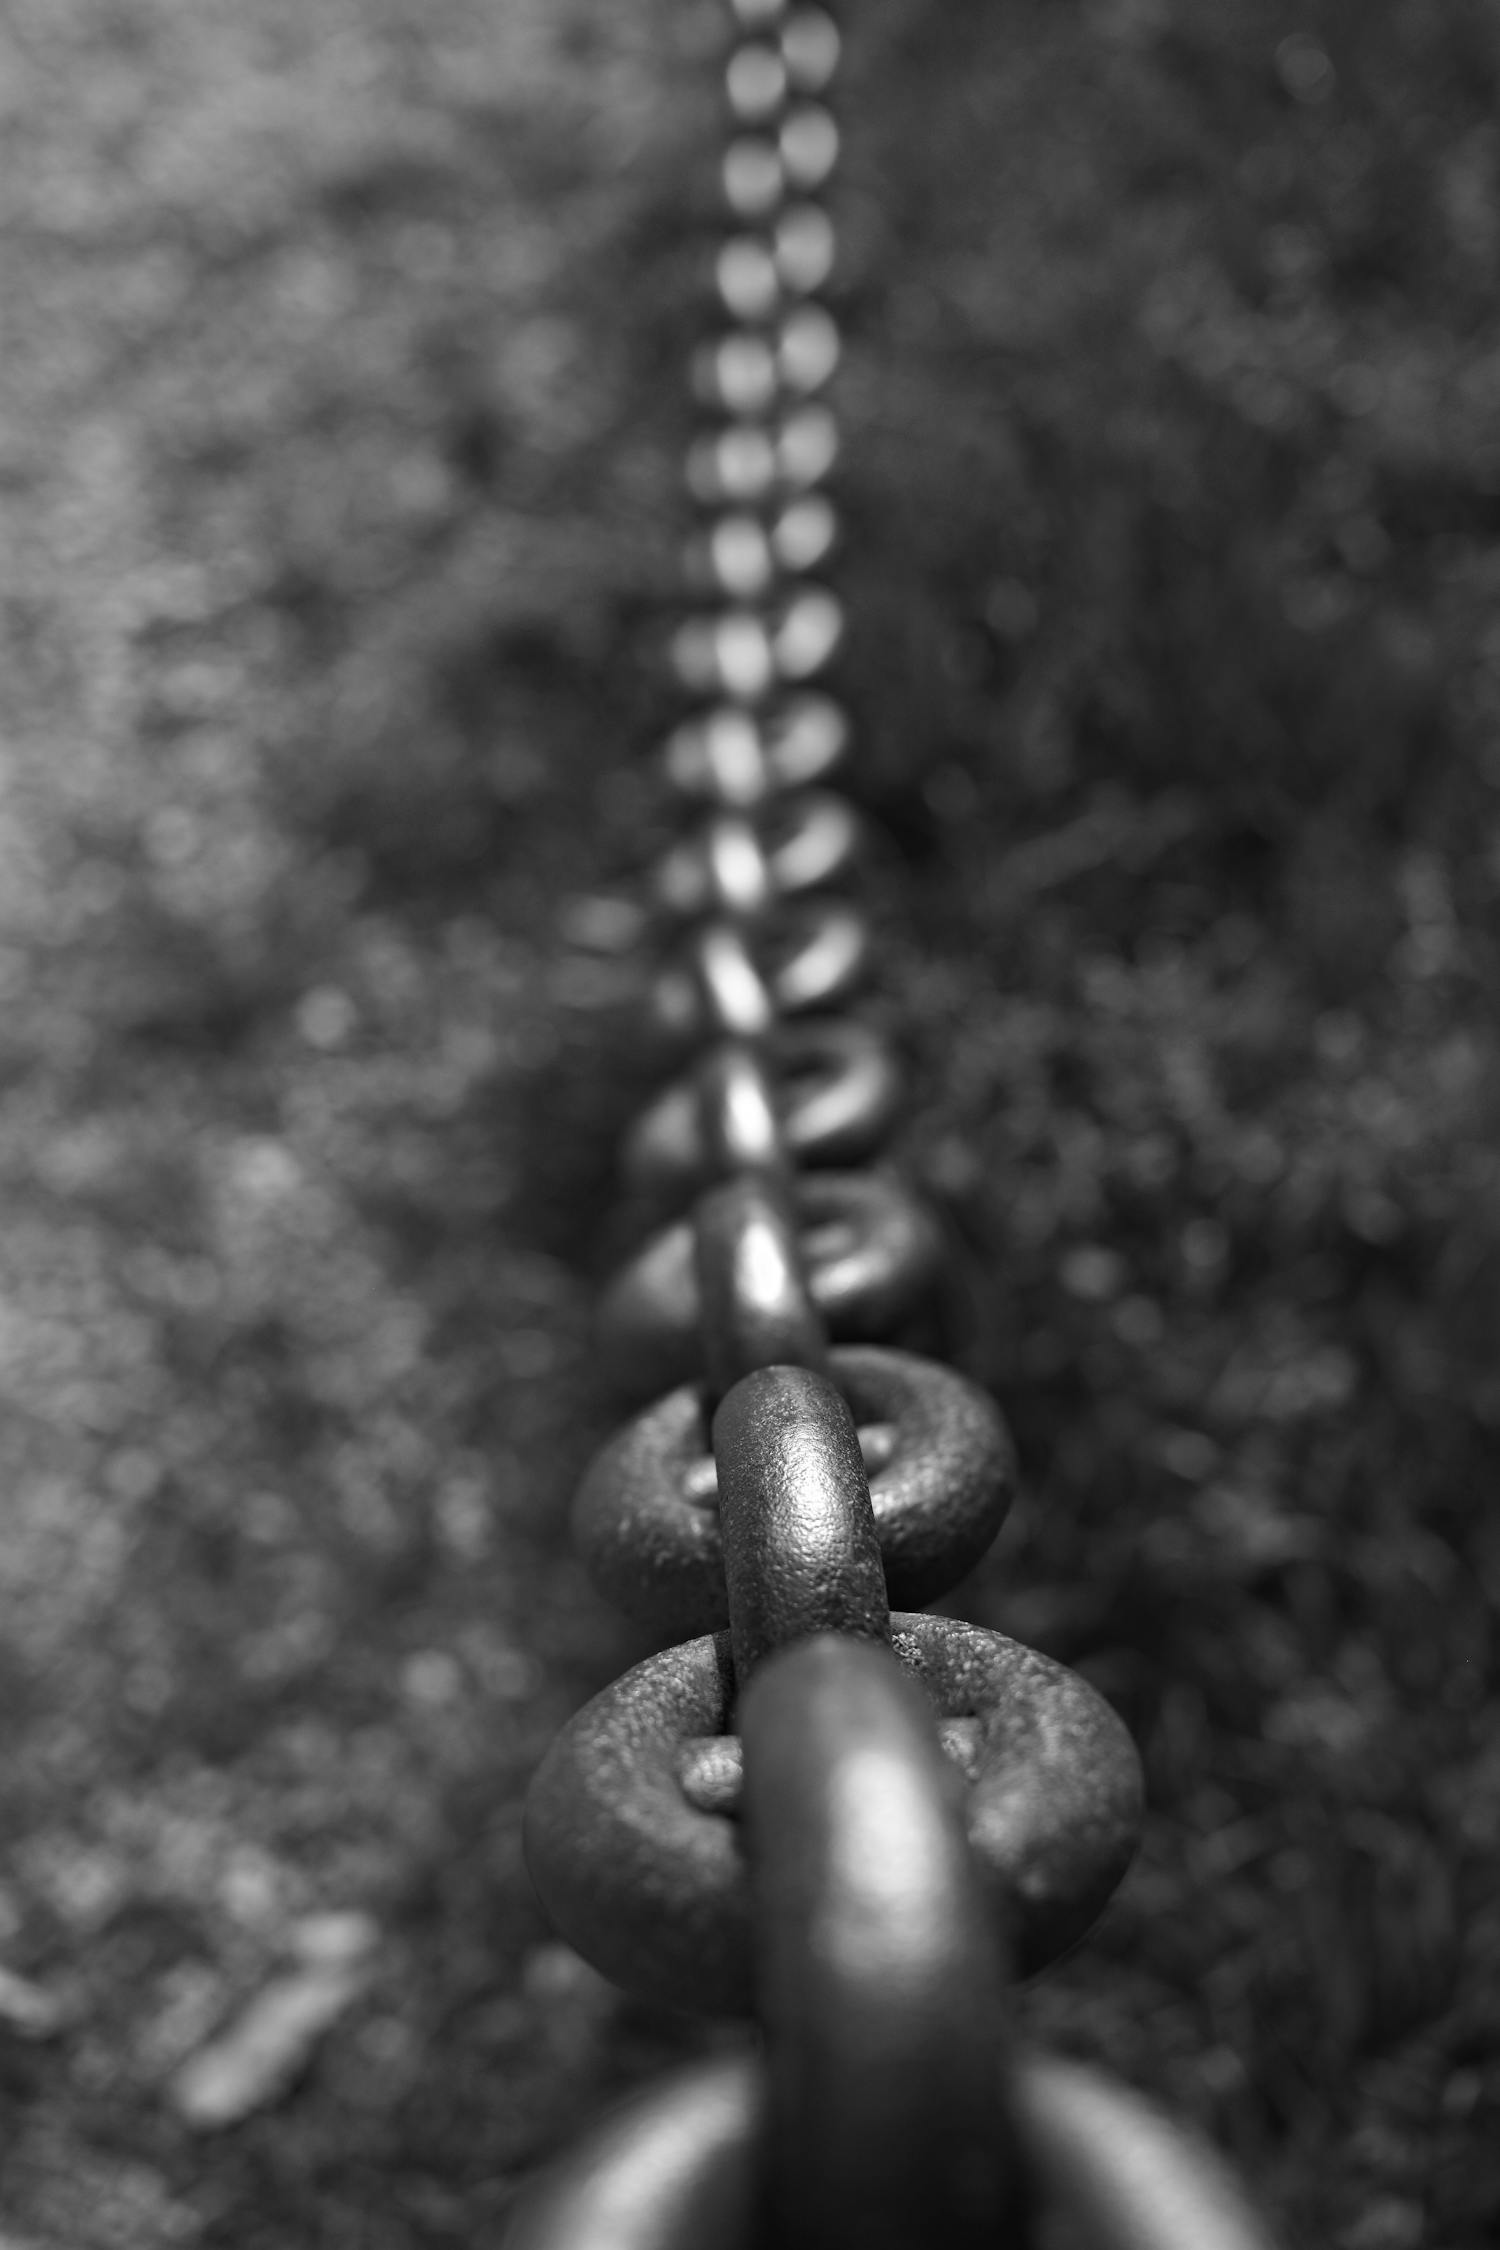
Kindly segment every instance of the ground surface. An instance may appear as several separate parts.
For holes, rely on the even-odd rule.
[[[642,970],[616,910],[667,817],[648,752],[671,711],[652,652],[675,591],[683,358],[699,319],[715,13],[649,0],[9,0],[0,13],[4,741],[0,756],[0,1716],[0,2239],[7,2250],[425,2246],[494,2241],[515,2177],[615,2087],[701,2035],[621,2004],[550,1939],[518,1861],[518,1793],[551,1732],[637,1649],[581,1582],[560,1530],[571,1485],[610,1420],[586,1348],[611,1199],[610,1150],[640,1091],[627,1010]],[[851,14],[844,280],[854,791],[890,836],[885,992],[913,1063],[906,1149],[953,1228],[955,1350],[1008,1404],[1029,1474],[1027,1504],[963,1606],[1084,1669],[1137,1729],[1154,1801],[1143,1859],[1094,1942],[1024,2004],[1037,2027],[1158,2091],[1234,2149],[1297,2240],[1355,2250],[1477,2247],[1500,2214],[1500,1755],[1490,1616],[1500,1586],[1496,910],[1500,884],[1499,9],[1483,0],[1300,6],[1209,0],[874,0]],[[259,2000],[330,2024],[285,2094],[216,2131],[201,2055]]]

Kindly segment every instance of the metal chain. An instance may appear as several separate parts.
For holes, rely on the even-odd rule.
[[[1109,1707],[1077,1675],[996,1633],[920,1612],[969,1571],[996,1535],[1012,1495],[1011,1445],[993,1402],[952,1369],[875,1339],[908,1336],[941,1269],[940,1235],[898,1171],[874,1162],[900,1093],[888,1042],[850,1010],[870,967],[870,928],[853,891],[861,838],[853,808],[821,786],[848,750],[848,718],[816,685],[839,649],[843,611],[820,577],[840,534],[828,488],[839,436],[827,399],[841,338],[823,296],[836,262],[826,194],[840,145],[829,97],[841,50],[835,19],[800,0],[732,0],[723,189],[732,220],[714,264],[721,327],[693,358],[692,385],[712,419],[689,453],[688,484],[702,514],[686,569],[707,603],[676,632],[671,660],[698,708],[666,746],[666,773],[695,816],[655,879],[671,947],[651,1000],[655,1031],[678,1071],[629,1136],[623,1170],[662,1222],[604,1296],[598,1332],[616,1380],[651,1402],[595,1459],[575,1506],[576,1537],[599,1587],[670,1644],[592,1700],[549,1751],[527,1801],[527,1855],[537,1889],[564,1935],[605,1974],[656,2003],[757,2018],[765,2049],[691,2067],[639,2096],[522,2199],[511,2250],[652,2250],[713,2242],[872,2250],[1054,2239],[1103,2250],[1265,2250],[1268,2236],[1216,2159],[1107,2078],[1024,2049],[1012,2034],[1005,1981],[1041,1969],[1082,1937],[1126,1871],[1140,1831],[1142,1778],[1133,1745]]]

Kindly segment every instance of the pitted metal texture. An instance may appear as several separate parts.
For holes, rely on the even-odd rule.
[[[749,2014],[755,2005],[748,1880],[732,1780],[735,1752],[719,1749],[717,1809],[706,1811],[687,1792],[705,1741],[732,1734],[737,1675],[728,1634],[685,1642],[644,1661],[588,1703],[547,1752],[527,1803],[526,1848],[536,1887],[564,1934],[603,1974],[660,2003],[708,2013]],[[892,1646],[931,1704],[943,1750],[965,1784],[963,1819],[994,1919],[1023,1973],[1034,1974],[1079,1941],[1107,1902],[1137,1847],[1142,1805],[1141,1769],[1129,1735],[1106,1702],[1076,1674],[1004,1636],[950,1619],[898,1612],[891,1617]]]
[[[1142,1824],[1141,1766],[1121,1720],[1083,1678],[980,1624],[921,1614],[981,1560],[1011,1504],[1015,1466],[1000,1411],[971,1380],[897,1344],[922,1342],[945,1257],[940,1227],[883,1151],[901,1088],[888,1031],[858,1012],[875,967],[866,822],[828,786],[858,732],[823,681],[840,657],[847,621],[827,571],[839,555],[838,240],[825,198],[842,142],[829,96],[842,52],[838,22],[811,0],[729,0],[722,181],[727,221],[710,257],[715,313],[689,373],[707,422],[689,448],[686,483],[696,507],[670,661],[690,707],[667,741],[662,766],[686,818],[654,881],[656,955],[641,1029],[670,1079],[629,1134],[621,1167],[649,1231],[604,1293],[597,1324],[602,1366],[617,1387],[651,1403],[596,1456],[574,1507],[578,1540],[600,1587],[670,1644],[597,1693],[552,1745],[531,1786],[524,1835],[535,1885],[564,1937],[607,1976],[657,2006],[758,2019],[764,2051],[694,2066],[638,2098],[521,2205],[509,2250],[979,2250],[1268,2250],[1267,2237],[1220,2166],[1123,2089],[1017,2046],[1007,1980],[1037,1973],[1082,1938],[1127,1870]]]
[[[835,1346],[826,1357],[831,1378],[848,1402],[859,1429],[889,1598],[898,1608],[916,1608],[949,1592],[983,1556],[1000,1528],[1014,1492],[1014,1458],[1003,1420],[990,1398],[958,1373],[917,1355],[871,1346]],[[717,1474],[699,1386],[676,1388],[628,1424],[601,1452],[585,1475],[574,1510],[574,1535],[595,1583],[607,1597],[666,1641],[718,1630],[728,1624],[717,1501]]]

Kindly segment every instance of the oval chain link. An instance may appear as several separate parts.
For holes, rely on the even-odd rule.
[[[768,2055],[696,2066],[637,2099],[523,2200],[513,2250],[665,2250],[678,2243],[862,2245],[1065,2239],[1095,2250],[1267,2250],[1269,2237],[1216,2161],[1128,2093],[1089,2073],[1014,2049],[1003,2001],[1005,1967],[1030,1975],[1078,1941],[1111,1896],[1134,1852],[1143,1809],[1139,1760],[1110,1707],[1073,1672],[994,1632],[921,1612],[980,1559],[1010,1505],[1013,1456],[998,1410],[961,1375],[882,1340],[908,1332],[942,1266],[937,1226],[895,1171],[869,1168],[899,1102],[899,1072],[885,1036],[847,1010],[870,969],[870,925],[856,898],[862,824],[825,784],[849,748],[848,718],[817,683],[842,645],[844,612],[820,574],[840,542],[830,480],[840,436],[824,394],[842,355],[838,324],[819,298],[837,267],[834,229],[822,201],[840,149],[829,97],[841,36],[826,9],[789,0],[732,0],[722,185],[731,220],[712,267],[722,323],[692,358],[692,391],[714,419],[689,448],[687,486],[704,515],[685,552],[686,585],[705,602],[672,636],[671,665],[698,707],[666,744],[665,775],[696,818],[654,879],[667,952],[650,999],[655,1032],[686,1053],[623,1150],[626,1182],[656,1204],[657,1228],[603,1295],[597,1333],[616,1385],[653,1401],[594,1460],[575,1504],[575,1532],[594,1582],[669,1644],[595,1697],[553,1743],[527,1798],[526,1853],[537,1889],[563,1934],[606,1975],[659,2005],[762,2017]]]

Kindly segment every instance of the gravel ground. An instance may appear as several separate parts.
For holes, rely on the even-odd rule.
[[[714,2033],[621,2001],[550,1936],[518,1856],[524,1780],[567,1711],[641,1652],[567,1556],[568,1494],[615,1412],[589,1360],[588,1309],[618,1244],[610,1155],[645,1083],[632,1023],[651,944],[629,899],[671,816],[649,752],[672,713],[657,656],[676,590],[685,356],[701,320],[717,12],[644,0],[8,0],[0,10],[4,734],[0,741],[0,1712],[0,2245],[7,2250],[494,2242],[515,2180],[615,2089]],[[1153,1795],[1143,1857],[1091,1945],[1021,2001],[1033,2027],[1156,2091],[1232,2149],[1295,2241],[1353,2250],[1480,2250],[1500,2220],[1500,1727],[1493,1702],[1500,1210],[1496,1028],[1500,529],[1500,11],[1488,0],[871,4],[851,16],[842,222],[854,791],[884,835],[872,876],[888,1009],[912,1062],[905,1153],[952,1230],[949,1349],[1007,1404],[1028,1474],[1024,1506],[957,1608],[1077,1665],[1137,1730]]]

